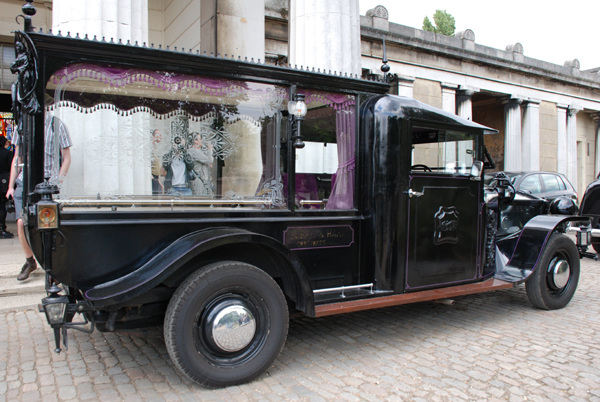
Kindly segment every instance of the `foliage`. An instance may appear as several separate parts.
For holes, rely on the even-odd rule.
[[[424,18],[423,25],[423,30],[441,34],[448,36],[454,36],[455,32],[455,18],[449,13],[445,10],[441,10],[437,9],[433,17],[435,23],[435,27],[431,22],[427,16]]]

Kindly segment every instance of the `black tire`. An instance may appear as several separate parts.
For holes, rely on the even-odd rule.
[[[551,310],[563,308],[570,302],[576,290],[580,274],[580,259],[578,249],[572,240],[564,235],[554,234],[550,238],[543,252],[543,254],[535,271],[527,280],[525,284],[527,293],[529,299],[535,307],[546,310]]]
[[[211,264],[195,272],[180,285],[172,297],[166,312],[164,324],[164,334],[167,351],[179,371],[198,384],[212,388],[241,384],[250,381],[265,372],[280,353],[286,340],[288,328],[288,311],[285,298],[279,286],[268,274],[254,266],[245,263],[228,261]],[[225,313],[235,310],[249,313],[232,321],[230,315]],[[239,344],[233,346],[228,344],[230,340]],[[221,326],[216,323],[227,324]]]

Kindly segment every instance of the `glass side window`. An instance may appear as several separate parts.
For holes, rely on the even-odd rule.
[[[47,83],[46,103],[46,149],[55,156],[54,173],[46,173],[61,185],[59,198],[64,207],[117,208],[157,207],[184,208],[287,208],[282,172],[281,139],[286,137],[287,123],[281,112],[287,108],[288,89],[282,86],[165,72],[85,64],[67,66],[56,72]],[[64,178],[57,178],[65,131],[70,139],[70,166]]]
[[[547,192],[550,192],[566,190],[566,187],[564,183],[561,178],[555,175],[547,174],[542,174],[541,176],[545,187]]]
[[[529,191],[533,194],[538,194],[542,192],[542,188],[539,179],[537,175],[530,175],[526,177],[525,177],[521,183],[519,187],[519,189],[525,191]]]
[[[412,132],[412,145],[411,170],[429,173],[469,174],[473,162],[476,158],[477,148],[477,135],[447,130],[440,130],[421,127],[413,127]]]
[[[304,138],[305,148],[295,149],[295,207],[301,210],[350,209],[354,208],[355,152],[355,113],[356,103],[355,96],[306,90],[299,90],[305,94],[308,111],[302,125],[302,134]]]

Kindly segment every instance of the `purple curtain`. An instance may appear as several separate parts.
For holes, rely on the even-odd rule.
[[[53,83],[58,85],[59,83],[63,85],[79,78],[83,77],[103,82],[117,88],[135,83],[145,83],[149,85],[160,89],[164,91],[176,91],[182,88],[191,88],[198,89],[205,93],[213,95],[224,95],[235,94],[247,90],[247,86],[245,82],[232,80],[216,79],[182,74],[169,74],[162,72],[148,70],[121,68],[112,68],[93,64],[83,63],[71,65],[60,69],[53,74]]]
[[[336,128],[338,159],[338,168],[332,180],[333,188],[325,209],[350,209],[354,207],[354,192],[355,170],[356,163],[355,156],[355,110],[352,106],[351,108],[339,110],[336,111]]]

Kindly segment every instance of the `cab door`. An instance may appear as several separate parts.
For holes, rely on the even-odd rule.
[[[406,194],[408,198],[408,217],[407,252],[405,290],[410,291],[426,288],[475,281],[481,277],[480,255],[481,237],[480,212],[482,204],[482,182],[470,178],[470,168],[477,156],[478,144],[478,133],[468,133],[415,126],[412,130],[412,156],[408,190]]]

